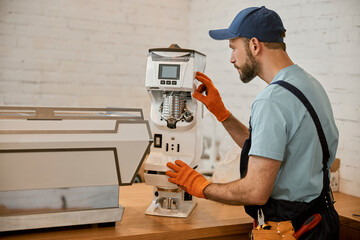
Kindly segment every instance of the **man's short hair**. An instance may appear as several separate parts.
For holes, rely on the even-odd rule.
[[[280,49],[284,51],[286,51],[286,44],[283,42],[264,42],[265,47],[267,47],[269,49]]]
[[[283,42],[263,42],[266,48],[271,49],[280,49],[284,51],[286,51],[286,44]],[[249,46],[250,39],[248,38],[242,37],[243,40],[246,46]],[[285,37],[285,30],[283,33],[283,37]]]

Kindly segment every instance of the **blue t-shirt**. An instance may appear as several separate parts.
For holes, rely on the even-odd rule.
[[[321,146],[314,122],[306,108],[298,98],[286,89],[276,84],[269,85],[258,95],[253,103],[251,116],[252,134],[252,140],[249,155],[254,155],[282,161],[282,164],[277,176],[271,196],[272,198],[293,201],[297,201],[308,202],[319,196],[323,186],[322,157],[322,150]],[[313,106],[321,122],[329,148],[330,154],[330,158],[328,164],[330,167],[335,158],[338,142],[338,132],[335,122],[330,102],[325,91],[319,82],[297,65],[292,65],[279,71],[272,81],[283,80],[295,86],[303,93]]]

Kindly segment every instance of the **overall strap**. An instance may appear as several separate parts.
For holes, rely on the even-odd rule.
[[[323,156],[323,161],[322,159],[323,167],[323,185],[322,194],[326,194],[329,190],[329,184],[328,169],[327,164],[330,157],[329,149],[328,146],[325,135],[318,116],[315,110],[311,104],[302,92],[297,88],[291,84],[287,82],[281,80],[274,82],[270,84],[277,84],[283,87],[295,95],[304,105],[308,111],[312,118],[315,124],[319,139],[321,144]]]
[[[248,156],[251,146],[251,139],[252,131],[251,122],[251,118],[250,116],[249,125],[249,138],[245,140],[244,144],[243,145],[240,157],[240,178],[244,178],[246,176],[248,168],[249,156],[249,154]]]

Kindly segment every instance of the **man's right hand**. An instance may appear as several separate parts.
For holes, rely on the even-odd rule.
[[[204,74],[199,72],[197,72],[195,78],[201,82],[203,83],[196,89],[192,96],[203,103],[211,113],[213,113],[216,118],[221,122],[225,120],[230,116],[230,112],[226,109],[219,93],[212,82],[211,79]],[[201,94],[203,93],[204,91],[206,95]]]

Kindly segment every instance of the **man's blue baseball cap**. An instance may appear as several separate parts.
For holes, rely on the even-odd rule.
[[[247,8],[238,13],[232,22],[228,29],[209,30],[209,36],[216,40],[220,40],[231,39],[239,37],[251,38],[256,37],[259,41],[266,42],[283,42],[284,31],[286,31],[284,27],[281,19],[279,15],[274,11],[263,6],[261,7],[253,7]]]

